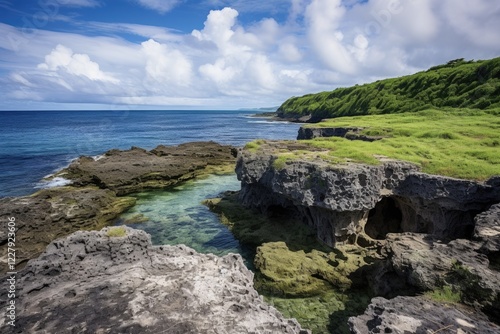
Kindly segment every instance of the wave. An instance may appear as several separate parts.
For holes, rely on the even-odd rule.
[[[42,180],[35,185],[35,188],[40,189],[46,189],[51,188],[64,186],[68,185],[72,183],[72,181],[64,178],[62,177],[55,177],[51,179],[46,179]]]

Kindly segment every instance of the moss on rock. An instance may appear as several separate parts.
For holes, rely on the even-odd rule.
[[[363,266],[367,265],[363,255],[351,253],[341,250],[326,253],[315,249],[307,253],[302,250],[292,252],[284,242],[271,242],[258,247],[254,262],[262,277],[258,283],[261,289],[277,295],[292,297],[308,297],[322,294],[333,287],[341,291],[345,291],[352,287],[354,281],[349,277]]]

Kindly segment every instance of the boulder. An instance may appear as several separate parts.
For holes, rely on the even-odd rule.
[[[500,332],[500,327],[492,323],[481,313],[469,308],[436,302],[424,297],[415,297],[401,296],[390,300],[380,297],[374,298],[363,315],[349,318],[349,326],[352,334],[388,333],[399,334],[413,333],[417,334],[440,333],[479,334],[492,334]]]
[[[65,238],[52,242],[41,256],[29,262],[26,268],[17,273],[16,310],[17,315],[14,331],[18,333],[223,333],[306,333],[294,319],[286,319],[274,308],[266,304],[253,288],[253,275],[245,266],[240,255],[232,254],[222,257],[200,254],[185,246],[152,246],[150,237],[146,232],[124,227],[110,227],[99,231],[77,232]],[[6,309],[7,293],[5,288],[0,294],[0,308]],[[6,317],[1,317],[0,326],[6,326]]]

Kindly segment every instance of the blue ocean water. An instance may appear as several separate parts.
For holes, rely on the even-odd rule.
[[[0,197],[26,195],[34,192],[39,185],[42,178],[68,165],[71,160],[83,155],[98,155],[113,148],[126,149],[135,146],[151,149],[160,144],[173,145],[191,141],[201,141],[212,140],[220,143],[241,146],[247,142],[257,138],[272,139],[295,139],[300,125],[282,122],[274,122],[263,119],[249,117],[250,111],[148,111],[112,110],[110,111],[0,111]]]

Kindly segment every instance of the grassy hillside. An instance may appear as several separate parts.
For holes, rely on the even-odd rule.
[[[332,164],[361,163],[376,165],[380,163],[378,157],[383,156],[394,159],[408,161],[419,165],[422,171],[426,173],[481,181],[500,174],[500,108],[486,111],[469,109],[457,109],[444,111],[431,109],[412,113],[342,117],[328,120],[309,126],[316,127],[363,127],[362,134],[370,136],[383,136],[381,140],[370,142],[358,140],[350,140],[338,137],[318,138],[300,141],[302,147],[298,149],[293,148],[280,150],[280,145],[275,145],[277,151],[273,153],[278,157],[273,166],[279,170],[292,160],[322,160]],[[256,152],[266,145],[264,141],[255,141],[245,147]]]
[[[500,57],[484,61],[466,61],[459,59],[451,61],[444,65],[434,67],[426,71],[403,77],[383,80],[368,84],[346,88],[339,88],[333,91],[290,98],[277,109],[280,117],[299,117],[311,114],[313,120],[345,116],[413,112],[433,108],[463,108],[486,109],[500,107]]]

